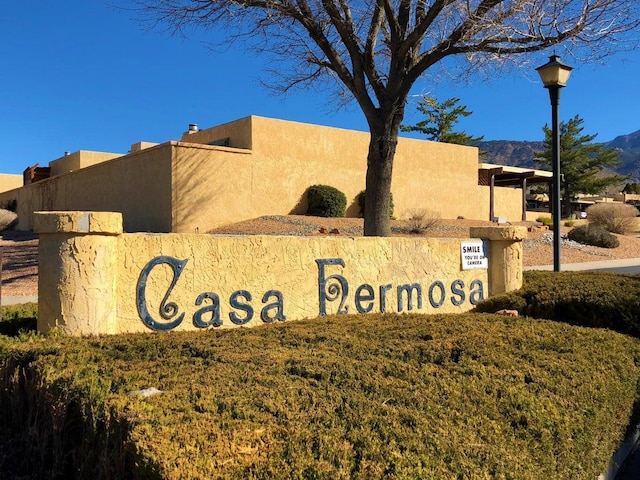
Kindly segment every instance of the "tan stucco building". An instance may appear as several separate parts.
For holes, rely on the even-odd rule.
[[[205,130],[190,129],[180,140],[157,144],[142,142],[133,144],[129,153],[120,154],[80,151],[66,155],[49,163],[50,177],[16,188],[0,188],[0,204],[16,199],[19,218],[18,229],[33,229],[33,211],[62,210],[110,211],[123,213],[124,230],[128,232],[205,232],[218,226],[266,215],[304,214],[306,210],[305,190],[313,184],[329,184],[345,193],[348,200],[347,216],[358,216],[357,194],[364,189],[369,133],[251,116]],[[437,213],[443,218],[488,219],[498,217],[511,221],[521,221],[523,214],[523,197],[521,188],[491,186],[481,179],[498,171],[478,162],[478,148],[404,138],[400,138],[395,159],[392,188],[396,216],[400,218],[410,209],[423,208]]]
[[[23,177],[20,175],[4,174],[0,174],[0,193],[11,190],[16,189],[23,185]]]

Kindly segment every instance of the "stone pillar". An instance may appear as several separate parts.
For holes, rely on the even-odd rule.
[[[471,238],[479,238],[488,240],[488,258],[489,266],[488,270],[489,296],[496,295],[521,288],[522,284],[523,258],[523,241],[527,235],[527,229],[523,226],[491,226],[487,227],[470,227],[470,234]]]
[[[108,212],[49,211],[34,213],[34,229],[39,235],[39,274],[38,287],[39,309],[37,327],[39,332],[44,333],[55,327],[70,335],[93,335],[107,333],[116,333],[117,280],[118,264],[118,237],[122,232],[122,214]]]

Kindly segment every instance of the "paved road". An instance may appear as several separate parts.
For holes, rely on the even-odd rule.
[[[620,267],[616,268],[600,268],[591,270],[591,271],[604,272],[613,272],[631,274],[635,274],[640,273],[640,265],[635,265],[637,266]]]

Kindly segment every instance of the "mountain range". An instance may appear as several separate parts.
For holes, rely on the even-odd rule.
[[[534,152],[543,150],[543,141],[522,141],[494,140],[479,142],[475,145],[482,151],[486,153],[482,162],[528,168],[540,168],[534,161]],[[621,175],[631,175],[632,179],[636,180],[640,179],[640,130],[633,133],[618,136],[608,142],[603,142],[606,148],[615,148],[619,153],[620,164],[612,170]]]

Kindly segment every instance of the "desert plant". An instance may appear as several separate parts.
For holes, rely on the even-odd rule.
[[[538,222],[542,224],[547,227],[551,228],[553,225],[553,219],[550,217],[538,217],[536,220],[536,222]]]
[[[308,204],[307,215],[325,217],[345,217],[347,200],[345,194],[334,187],[325,185],[312,185],[307,191],[307,196]]]
[[[575,221],[573,220],[569,220],[564,222],[564,226],[569,227],[573,227],[575,225]]]
[[[410,232],[413,233],[423,233],[439,225],[441,221],[440,213],[421,208],[423,209],[412,209],[408,210],[406,216]]]
[[[365,208],[365,204],[366,190],[362,190],[357,196],[357,202],[360,209],[360,216],[364,217]],[[390,197],[389,214],[389,218],[393,218],[394,210],[394,206],[393,195],[391,192]]]
[[[604,228],[608,231],[614,233],[625,234],[634,230],[636,226],[636,218],[639,213],[638,209],[632,205],[619,203],[598,203],[587,208],[587,216],[591,223]]]
[[[573,229],[567,235],[568,239],[582,244],[606,248],[615,248],[619,246],[619,239],[605,229],[597,225],[590,224],[580,226]]]
[[[9,210],[4,209],[0,209],[0,232],[12,227],[17,224],[18,218],[16,213]]]

